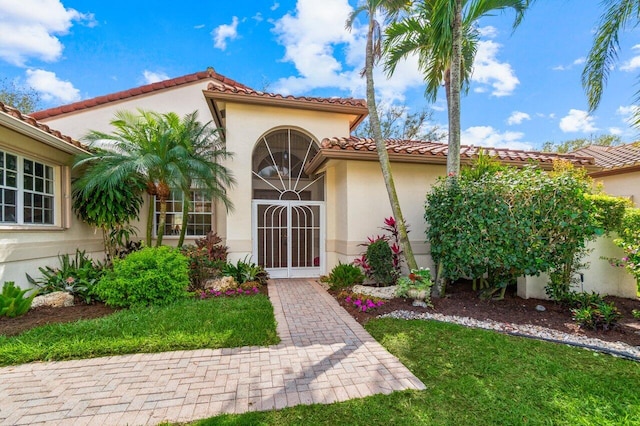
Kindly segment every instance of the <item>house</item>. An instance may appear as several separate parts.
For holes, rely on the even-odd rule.
[[[23,287],[27,285],[26,272],[38,276],[38,267],[46,265],[58,265],[57,254],[76,252],[77,248],[92,253],[103,253],[102,237],[77,219],[71,210],[71,166],[74,155],[88,152],[80,142],[55,130],[12,108],[0,103],[0,282],[13,281]]]
[[[640,207],[640,146],[637,142],[618,146],[604,146],[592,145],[573,152],[577,155],[593,157],[599,169],[589,173],[595,180],[602,183],[605,192],[612,195],[627,197],[634,203],[635,207]]]
[[[368,114],[365,101],[356,99],[285,96],[257,91],[219,74],[211,68],[204,71],[36,113],[32,116],[80,140],[90,129],[111,132],[109,123],[116,111],[142,109],[183,114],[198,110],[201,121],[213,120],[223,130],[227,149],[235,155],[227,163],[238,183],[228,194],[236,209],[230,212],[194,195],[197,208],[191,215],[187,230],[189,238],[197,238],[211,229],[218,233],[229,247],[231,260],[242,259],[248,256],[268,269],[272,277],[306,277],[324,274],[340,261],[349,262],[364,250],[360,245],[368,236],[379,233],[384,218],[392,215],[373,141],[349,136]],[[388,140],[387,144],[399,197],[410,232],[410,237],[419,265],[432,266],[428,246],[425,242],[424,203],[425,194],[438,177],[445,174],[447,144],[418,141]],[[549,170],[554,159],[562,158],[589,169],[596,168],[591,157],[489,148],[488,153],[509,164],[523,165],[533,160]],[[169,210],[167,230],[182,227],[178,211]],[[461,149],[462,163],[468,162],[477,155],[479,148],[468,146]],[[169,234],[164,241],[170,243],[173,237]],[[140,223],[137,229],[144,229],[146,224]],[[181,203],[170,203],[178,208]]]

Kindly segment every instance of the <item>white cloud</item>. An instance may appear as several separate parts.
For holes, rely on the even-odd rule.
[[[166,73],[162,72],[157,72],[146,70],[144,70],[143,73],[144,82],[145,84],[149,84],[161,81],[167,80],[170,78]]]
[[[572,65],[580,65],[585,63],[586,62],[586,58],[585,57],[581,57],[573,61]]]
[[[474,126],[466,129],[461,132],[461,143],[467,145],[524,150],[531,150],[534,146],[530,143],[522,140],[524,133],[511,131],[501,132],[490,126]]]
[[[201,29],[205,27],[205,25],[203,24],[197,24],[199,25],[195,25],[194,28],[195,29]]]
[[[566,71],[572,69],[574,66],[579,65],[585,63],[586,59],[585,57],[580,57],[576,59],[570,64],[568,65],[559,65],[552,68],[552,70],[559,71]]]
[[[513,111],[507,120],[507,124],[512,125],[520,124],[525,120],[531,120],[531,118],[529,114],[523,112],[517,111]]]
[[[280,7],[280,3],[276,2],[274,2],[274,3],[270,8],[271,11],[275,11],[276,10]]]
[[[259,12],[258,12],[251,18],[253,19],[257,22],[262,22],[264,19],[261,13]]]
[[[629,60],[624,62],[620,67],[620,70],[623,71],[631,72],[637,70],[640,66],[640,55],[636,56],[635,56]],[[631,50],[640,50],[640,45],[634,45]]]
[[[28,69],[26,72],[26,81],[32,88],[40,93],[44,101],[53,101],[65,103],[69,103],[81,100],[80,91],[74,87],[72,83],[58,79],[55,73],[38,69]]]
[[[562,131],[566,133],[571,132],[575,132],[590,133],[599,130],[594,123],[594,118],[589,115],[587,111],[574,109],[570,109],[569,114],[560,120],[559,126]]]
[[[214,47],[215,47],[221,50],[225,50],[227,46],[227,41],[237,38],[237,33],[238,19],[236,16],[233,16],[231,24],[225,24],[221,25],[213,30],[211,34],[214,38]]]
[[[345,23],[352,10],[348,0],[325,0],[321,9],[316,0],[298,0],[295,11],[288,13],[274,23],[273,31],[277,36],[278,42],[286,48],[283,61],[293,63],[298,74],[280,79],[273,86],[274,91],[285,94],[301,94],[317,88],[336,88],[349,91],[352,96],[364,97],[365,80],[359,75],[364,65],[364,58],[366,38],[366,28],[356,22],[350,33],[345,27]],[[392,78],[387,79],[380,67],[376,68],[374,76],[378,96],[388,102],[403,101],[405,92],[408,87],[423,86],[423,79],[418,70],[416,57],[411,57],[399,63]],[[344,55],[344,59],[338,59],[338,55]]]
[[[617,127],[613,127],[609,128],[609,133],[615,136],[620,136],[624,133],[623,130]]]
[[[491,94],[498,97],[507,96],[512,94],[519,82],[510,64],[505,62],[499,62],[496,57],[499,49],[501,45],[490,40],[482,40],[478,42],[478,47],[471,80],[477,83],[485,85],[490,85],[492,89]]]
[[[60,0],[23,0],[19,1],[5,0],[0,0],[0,54],[0,59],[17,66],[24,66],[26,61],[30,58],[51,62],[58,60],[62,54],[63,46],[58,37],[67,34],[74,22],[80,22],[92,27],[96,23],[92,14],[84,14],[70,8],[65,8]]]
[[[635,105],[631,105],[627,106],[621,106],[616,110],[616,114],[622,116],[624,122],[627,123],[631,123],[633,120],[635,115],[639,112],[640,108],[639,106]]]
[[[496,28],[492,26],[487,26],[483,27],[479,27],[478,30],[480,36],[488,38],[492,38],[496,37],[498,32]]]

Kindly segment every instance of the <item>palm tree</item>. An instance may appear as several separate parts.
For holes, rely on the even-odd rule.
[[[636,27],[640,21],[640,0],[608,0],[603,2],[607,7],[600,19],[599,25],[595,33],[593,45],[586,60],[586,64],[582,74],[582,83],[587,95],[590,113],[594,111],[599,105],[603,91],[608,79],[609,74],[617,60],[617,53],[619,49],[619,32],[628,27]],[[640,126],[640,110],[635,111],[633,125]],[[640,90],[635,93],[635,103],[640,102]]]
[[[389,26],[386,31],[385,52],[387,57],[385,66],[388,73],[392,75],[399,61],[414,53],[418,55],[419,68],[424,73],[426,86],[425,95],[428,100],[435,101],[440,87],[444,85],[448,108],[449,126],[449,150],[447,158],[447,175],[456,177],[460,171],[460,95],[462,90],[467,90],[473,70],[473,62],[476,54],[479,37],[477,26],[478,20],[495,12],[513,9],[516,14],[513,26],[514,30],[523,19],[525,11],[533,0],[423,0],[415,3],[411,14]]]
[[[417,269],[417,265],[407,233],[406,226],[400,206],[393,178],[388,154],[385,142],[382,135],[379,117],[376,104],[373,74],[373,69],[381,56],[381,25],[375,18],[376,13],[380,13],[391,19],[397,16],[400,11],[407,7],[408,3],[406,0],[367,0],[353,11],[346,22],[346,28],[351,29],[358,15],[365,12],[368,16],[368,24],[365,63],[363,73],[366,78],[366,95],[369,113],[369,118],[385,184],[388,194],[393,214],[398,224],[400,240],[409,269]]]
[[[146,244],[151,245],[155,208],[152,196],[156,197],[160,206],[156,245],[161,246],[166,222],[167,201],[173,187],[184,190],[189,180],[216,178],[201,185],[217,195],[224,193],[224,185],[232,183],[231,175],[223,176],[213,174],[216,167],[206,164],[207,156],[201,155],[196,158],[195,149],[178,136],[180,132],[172,115],[139,110],[137,114],[126,111],[117,112],[110,124],[116,129],[110,134],[92,130],[85,138],[88,142],[95,143],[100,142],[104,148],[90,155],[78,157],[73,167],[89,166],[90,175],[84,177],[83,184],[89,190],[96,187],[115,189],[118,183],[136,176],[146,182],[146,191],[150,197],[146,235]],[[224,196],[223,200],[227,205],[228,201]]]
[[[182,247],[186,235],[192,190],[195,189],[204,193],[207,197],[221,201],[228,210],[232,209],[233,205],[227,196],[226,191],[235,181],[230,170],[221,164],[222,160],[229,158],[232,154],[227,151],[222,140],[219,136],[219,129],[211,126],[211,121],[203,124],[198,121],[198,112],[194,111],[180,119],[176,113],[168,113],[163,116],[164,122],[174,134],[175,143],[184,146],[189,157],[188,168],[183,175],[184,180],[181,184],[181,190],[183,194],[182,221],[178,246]]]

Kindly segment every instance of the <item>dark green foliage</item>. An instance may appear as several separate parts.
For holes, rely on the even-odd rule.
[[[108,272],[100,281],[95,288],[95,293],[108,305],[118,307],[145,306],[150,305],[167,305],[187,296],[187,289],[189,285],[188,260],[176,249],[164,246],[155,248],[147,247],[131,254],[123,259],[114,259],[113,270]]]
[[[38,268],[42,275],[40,279],[34,279],[28,274],[26,274],[28,281],[33,285],[39,288],[40,294],[46,294],[58,291],[64,291],[69,293],[87,303],[92,303],[95,299],[95,294],[92,292],[95,286],[104,274],[104,267],[101,262],[95,261],[86,255],[85,251],[76,250],[75,257],[72,257],[68,254],[58,256],[60,265],[57,269],[48,266]]]
[[[351,264],[344,264],[340,262],[332,270],[330,274],[323,280],[330,284],[329,285],[331,290],[339,290],[339,289],[357,284],[362,284],[364,280],[364,275],[359,268]]]
[[[525,275],[536,275],[543,271],[572,270],[575,254],[584,249],[587,240],[595,236],[598,223],[595,217],[595,207],[585,195],[591,191],[591,183],[583,171],[562,165],[550,173],[530,166],[522,169],[509,168],[497,173],[487,173],[480,176],[442,179],[433,187],[427,198],[425,217],[429,225],[427,235],[434,260],[441,263],[442,273],[445,278],[453,280],[463,277],[478,279],[488,272],[489,282],[493,288],[503,288],[517,276]],[[567,276],[563,275],[564,282],[568,282]]]
[[[607,303],[600,294],[594,293],[569,291],[558,295],[556,300],[571,309],[572,316],[573,320],[581,326],[586,328],[608,330],[614,327],[619,319],[623,318],[613,303]]]
[[[189,264],[189,278],[190,282],[189,291],[193,292],[204,289],[204,283],[207,279],[216,277],[221,275],[221,272],[226,262],[219,260],[211,260],[208,252],[206,248],[202,248],[192,245],[186,245],[180,248],[181,253],[188,258]]]
[[[22,290],[18,287],[16,287],[14,282],[8,281],[4,283],[2,292],[0,295],[0,317],[5,316],[12,318],[22,315],[29,310],[34,297],[38,294],[38,291],[34,291],[29,297],[25,297],[25,295],[29,290]]]
[[[626,209],[632,206],[631,202],[628,198],[616,197],[604,194],[588,194],[587,199],[591,201],[595,208],[595,217],[597,221],[597,226],[607,233],[613,231],[618,230],[622,224]]]
[[[228,247],[222,244],[222,239],[214,231],[210,231],[206,236],[195,241],[196,246],[201,249],[205,249],[208,257],[210,260],[214,261],[218,260],[226,262],[228,255]]]
[[[262,266],[258,265],[249,261],[247,257],[243,260],[238,260],[236,264],[226,263],[223,267],[222,272],[223,276],[228,276],[233,277],[238,284],[255,281],[262,285],[266,285],[269,278],[269,276]]]
[[[393,253],[390,246],[385,239],[378,239],[370,244],[367,248],[366,258],[370,268],[370,272],[372,277],[378,285],[385,286],[389,286],[394,285],[398,277],[393,262]]]

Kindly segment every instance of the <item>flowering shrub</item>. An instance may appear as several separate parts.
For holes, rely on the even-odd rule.
[[[345,302],[352,304],[358,308],[362,312],[366,312],[384,305],[387,302],[383,299],[358,293],[354,293],[347,291],[343,291],[337,296],[340,298],[344,298]]]
[[[366,253],[354,260],[353,265],[361,267],[367,277],[384,286],[394,285],[401,273],[402,252],[399,241],[399,233],[396,220],[392,217],[384,218],[384,226],[380,228],[390,235],[368,237],[368,242],[361,245],[367,247]]]
[[[235,289],[219,290],[214,289],[202,290],[198,294],[199,299],[206,299],[214,297],[231,297],[245,295],[258,294],[260,291],[257,286],[250,289],[243,289],[241,286]]]

